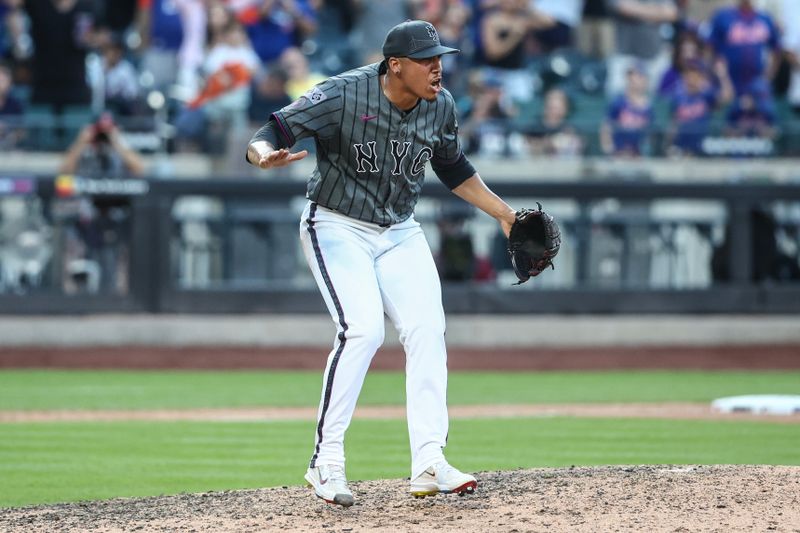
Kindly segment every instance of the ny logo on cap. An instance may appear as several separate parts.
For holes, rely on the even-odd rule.
[[[431,39],[435,41],[438,41],[438,36],[436,30],[432,25],[428,24],[427,23],[426,28],[427,32]]]

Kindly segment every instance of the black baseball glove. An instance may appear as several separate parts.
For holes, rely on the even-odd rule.
[[[552,216],[544,212],[541,205],[537,202],[538,210],[524,209],[517,211],[515,221],[510,230],[508,248],[513,268],[519,280],[518,284],[524,283],[529,279],[538,275],[549,266],[554,268],[552,260],[558,253],[561,242],[560,229]]]

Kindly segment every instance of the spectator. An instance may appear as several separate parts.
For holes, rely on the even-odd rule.
[[[209,13],[213,11],[217,2],[213,0],[173,0],[179,12],[183,35],[177,57],[178,69],[175,81],[178,89],[186,99],[194,98],[199,90],[201,81],[199,74],[203,62],[207,38]]]
[[[125,293],[128,287],[128,253],[130,205],[126,197],[100,195],[90,198],[79,198],[76,207],[76,224],[69,230],[66,246],[66,269],[69,276],[65,281],[65,290],[70,293],[81,289],[79,279],[86,276],[100,276],[96,284],[89,283],[88,288],[94,287],[103,291]],[[64,174],[74,174],[83,178],[98,179],[120,179],[141,177],[144,173],[145,165],[139,154],[127,146],[111,115],[106,113],[95,122],[84,127],[67,151],[58,170]]]
[[[535,31],[534,36],[539,52],[546,54],[560,48],[573,48],[575,30],[580,27],[585,0],[531,0],[531,6],[542,15],[552,19],[549,26]]]
[[[136,25],[140,41],[141,59],[140,68],[151,75],[154,88],[163,90],[175,83],[179,71],[178,52],[183,41],[184,31],[177,1],[173,0],[138,0],[136,19]]]
[[[584,4],[580,31],[573,34],[577,47],[584,55],[599,59],[603,59],[610,54],[613,49],[614,33],[605,0],[586,0]]]
[[[232,20],[238,19],[236,12],[220,0],[211,0],[208,2],[207,15],[207,43],[208,47],[212,47],[224,39],[225,30],[230,26]]]
[[[176,96],[179,100],[187,102],[196,98],[201,90],[204,80],[203,64],[207,51],[213,49],[225,40],[225,34],[229,26],[235,22],[236,15],[233,9],[224,0],[175,0],[179,13],[184,35],[178,54],[180,69],[176,80],[178,92]]]
[[[628,70],[626,88],[625,92],[614,99],[610,105],[607,117],[601,128],[601,145],[604,152],[610,155],[637,157],[643,154],[642,147],[649,129],[654,119],[652,103],[648,94],[649,81],[644,68],[639,66],[633,66]]]
[[[221,148],[225,143],[210,142],[212,137],[225,137],[229,131],[246,125],[247,110],[250,104],[250,83],[260,64],[242,27],[236,19],[230,19],[218,40],[209,51],[203,68],[207,77],[201,91],[176,118],[177,135],[179,139],[187,139],[200,143],[204,149]]]
[[[483,12],[480,21],[480,56],[484,65],[504,69],[517,70],[523,68],[526,62],[526,40],[534,26],[538,27],[549,26],[552,22],[549,18],[545,21],[536,17],[529,7],[529,0],[501,0],[492,3],[492,7]]]
[[[279,67],[274,67],[257,75],[251,90],[252,94],[251,101],[248,111],[248,115],[251,125],[260,125],[266,122],[272,113],[289,105],[292,101],[287,92],[288,74]]]
[[[89,105],[91,101],[91,93],[86,80],[86,55],[93,42],[94,23],[97,15],[90,0],[26,0],[24,5],[30,19],[32,39],[35,45],[35,53],[33,57],[33,82],[31,103],[51,105],[58,114],[68,105]]]
[[[476,70],[471,75],[469,86],[469,96],[461,100],[460,105],[462,109],[461,113],[464,118],[461,127],[461,136],[465,144],[465,152],[470,153],[480,152],[485,155],[500,155],[507,152],[507,123],[513,113],[506,107],[502,84],[501,80],[489,70],[480,71]]]
[[[779,56],[780,36],[777,28],[771,17],[766,13],[755,9],[752,0],[738,0],[738,6],[720,9],[716,12],[707,28],[708,40],[716,56],[716,60],[724,64],[737,95],[743,92],[768,86],[779,64]]]
[[[133,65],[124,57],[125,49],[120,35],[108,33],[108,38],[101,48],[103,71],[103,87],[105,108],[120,116],[128,116],[135,115],[139,111],[140,91],[138,73]]]
[[[29,32],[29,20],[22,8],[24,0],[6,0],[0,3],[0,57],[13,65],[12,72],[17,66],[28,63],[33,54],[33,41]],[[30,81],[26,78],[25,82]]]
[[[672,57],[672,62],[670,66],[661,78],[658,88],[658,96],[669,97],[674,93],[680,83],[682,70],[688,61],[703,61],[703,53],[704,43],[696,31],[685,29],[679,33],[674,45]]]
[[[286,48],[281,55],[279,61],[280,67],[288,74],[287,91],[291,99],[295,100],[303,95],[314,86],[326,79],[326,77],[319,73],[311,70],[308,60],[304,54],[296,47]]]
[[[703,154],[702,143],[709,131],[711,120],[714,112],[718,105],[730,101],[732,88],[726,83],[720,91],[714,87],[710,76],[704,65],[698,61],[691,61],[686,64],[682,76],[681,85],[673,97],[671,106],[673,125],[669,153],[673,155],[699,155]]]
[[[624,92],[626,73],[631,64],[637,63],[645,66],[650,83],[654,86],[668,67],[669,55],[660,30],[663,24],[676,22],[679,13],[674,0],[608,0],[609,9],[613,17],[616,36],[615,52],[607,58],[608,73],[606,87],[606,94],[611,96]]]
[[[143,175],[144,169],[144,163],[138,153],[128,147],[110,113],[104,113],[97,121],[84,127],[67,151],[59,169],[60,173],[81,175],[81,177],[97,179],[106,178],[124,178]]]
[[[533,98],[534,84],[532,73],[524,68],[528,63],[528,54],[527,47],[533,30],[549,27],[554,24],[553,19],[531,9],[528,0],[493,0],[482,3],[485,9],[480,16],[478,58],[482,64],[496,69],[502,81],[504,93],[514,101],[527,101]]]
[[[733,137],[749,137],[765,139],[774,139],[776,135],[775,110],[769,95],[753,91],[746,91],[736,97],[728,110],[726,117],[727,135]]]
[[[561,88],[552,88],[545,94],[543,114],[539,123],[526,131],[531,155],[545,155],[561,157],[576,157],[582,153],[584,142],[574,127],[569,121],[571,109],[569,98]]]
[[[256,0],[246,9],[239,12],[239,20],[244,23],[254,49],[256,53],[263,63],[268,63],[278,59],[287,48],[300,46],[305,38],[315,33],[317,29],[316,12],[310,0]]]
[[[169,91],[180,99],[188,99],[194,96],[199,87],[197,73],[202,63],[206,34],[206,8],[204,0],[138,0],[136,24],[141,43],[139,48],[141,52],[140,68],[150,79],[144,85],[162,91]]]

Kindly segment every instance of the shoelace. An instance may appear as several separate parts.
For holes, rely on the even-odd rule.
[[[328,468],[328,479],[335,481],[340,481],[346,484],[346,478],[344,468],[338,465],[330,465]]]
[[[459,472],[455,468],[445,461],[437,464],[433,467],[437,475],[442,474],[449,474],[455,472]]]

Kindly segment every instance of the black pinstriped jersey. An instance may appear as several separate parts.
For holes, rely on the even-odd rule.
[[[379,77],[383,72],[382,63],[375,63],[337,75],[317,85],[296,101],[274,114],[282,140],[289,147],[302,138],[315,137],[317,165],[308,183],[307,195],[312,201],[353,218],[382,225],[389,225],[404,221],[410,217],[419,198],[425,175],[426,164],[429,160],[440,179],[452,188],[469,178],[475,171],[464,156],[460,145],[454,100],[448,91],[442,90],[433,103],[423,99],[412,109],[404,113],[387,99],[381,88]]]

